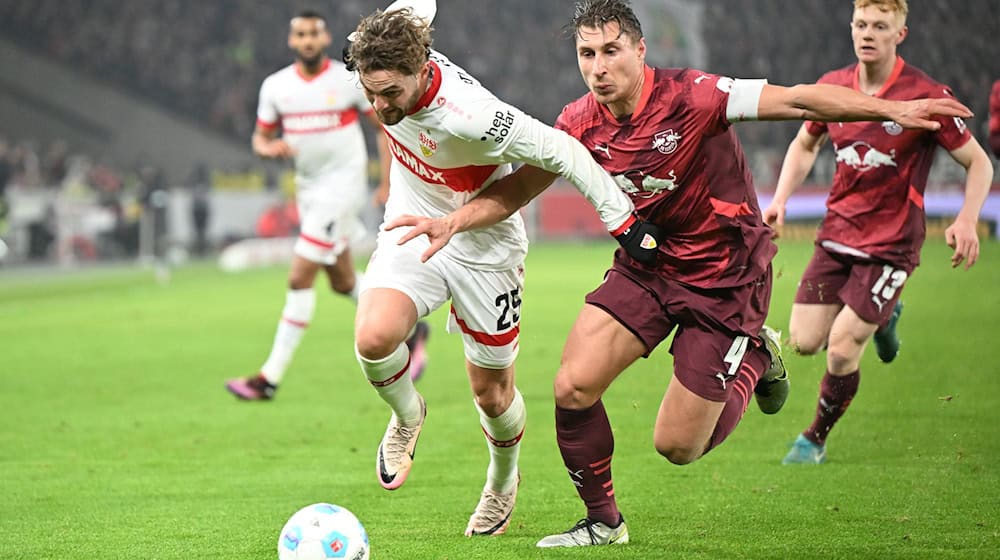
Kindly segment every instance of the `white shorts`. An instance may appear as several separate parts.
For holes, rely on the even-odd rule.
[[[375,288],[390,288],[404,293],[414,302],[419,317],[425,317],[451,299],[448,333],[461,332],[467,360],[477,366],[489,369],[502,369],[514,364],[518,351],[521,296],[524,285],[524,264],[504,271],[481,271],[458,263],[439,253],[426,263],[420,263],[420,256],[427,247],[426,238],[418,238],[401,247],[395,243],[402,231],[384,232],[379,233],[376,249],[372,255],[362,283],[362,291]]]
[[[341,253],[353,243],[357,242],[366,235],[365,228],[358,214],[360,209],[360,200],[334,200],[325,192],[321,196],[314,192],[306,191],[298,193],[297,204],[301,224],[300,233],[293,250],[295,254],[310,261],[326,265],[333,265]],[[358,197],[344,197],[351,199]]]

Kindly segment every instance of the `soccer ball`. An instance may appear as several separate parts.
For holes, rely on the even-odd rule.
[[[291,516],[282,529],[278,542],[278,560],[324,560],[328,559],[367,560],[369,556],[369,544],[366,531],[355,515],[345,508],[327,503],[318,503],[304,507]]]

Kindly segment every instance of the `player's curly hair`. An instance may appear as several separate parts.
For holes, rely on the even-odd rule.
[[[578,36],[582,27],[589,27],[599,29],[610,23],[617,23],[622,35],[626,35],[637,41],[643,37],[641,25],[628,0],[582,0],[575,5],[575,13],[570,23],[565,26],[566,33]]]
[[[345,62],[351,68],[364,73],[375,71],[396,71],[406,75],[417,75],[428,60],[432,39],[431,35],[432,27],[414,14],[410,8],[385,13],[379,10],[361,20],[345,53]]]

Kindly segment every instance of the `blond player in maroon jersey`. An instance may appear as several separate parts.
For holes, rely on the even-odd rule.
[[[655,263],[644,264],[619,251],[602,284],[590,294],[568,337],[554,384],[557,440],[570,478],[586,507],[587,515],[567,531],[539,540],[538,547],[570,547],[627,543],[630,535],[617,506],[611,472],[614,438],[601,398],[608,386],[634,361],[647,355],[676,328],[672,347],[674,371],[661,403],[653,435],[655,449],[674,464],[689,464],[720,444],[738,424],[753,393],[762,412],[777,413],[789,390],[774,333],[762,332],[771,292],[772,231],[763,222],[746,160],[731,124],[743,120],[893,120],[909,127],[939,127],[930,114],[969,116],[969,110],[952,99],[897,102],[871,98],[846,88],[825,85],[773,86],[762,80],[736,80],[690,69],[655,69],[645,65],[646,46],[638,19],[624,0],[587,0],[578,4],[573,22],[579,68],[591,92],[566,107],[555,125],[580,140],[630,197],[641,220],[659,226],[664,233]],[[446,244],[455,232],[482,227],[507,217],[551,184],[556,175],[526,165],[451,214],[437,219],[402,217],[388,225],[414,225],[401,242],[424,233],[432,240],[424,258]]]
[[[900,347],[894,330],[902,308],[899,297],[907,279],[918,265],[925,234],[924,191],[936,148],[941,145],[966,170],[965,201],[956,219],[945,231],[946,242],[954,249],[951,265],[970,267],[977,261],[980,249],[976,229],[978,218],[989,189],[993,171],[989,157],[969,132],[962,118],[938,117],[939,127],[931,130],[905,130],[897,121],[842,123],[805,122],[788,148],[773,201],[763,214],[766,222],[783,225],[786,201],[809,173],[823,144],[829,139],[835,151],[837,166],[827,204],[828,211],[818,232],[815,252],[799,284],[790,319],[791,346],[801,354],[812,355],[826,348],[826,373],[821,383],[815,421],[799,435],[785,459],[784,464],[815,464],[825,462],[827,436],[857,393],[860,375],[859,364],[868,341],[874,337],[880,360],[890,363]],[[857,63],[825,74],[818,83],[847,86],[873,99],[910,100],[920,98],[952,98],[951,91],[902,59],[896,51],[907,35],[906,17],[908,9],[906,0],[855,0],[851,28]]]

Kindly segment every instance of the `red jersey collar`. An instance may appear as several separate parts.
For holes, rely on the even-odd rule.
[[[437,94],[440,89],[442,78],[440,67],[432,59],[429,63],[432,73],[430,86],[418,100],[414,107],[406,115],[412,115],[421,110],[429,106],[431,102]]]
[[[655,78],[655,70],[648,65],[644,65],[644,81],[638,102],[630,120],[636,115],[640,114],[647,104],[651,96]],[[618,120],[605,105],[598,103],[601,110],[612,122],[617,122]]]
[[[885,94],[886,90],[892,86],[898,78],[902,71],[905,64],[905,62],[902,57],[897,55],[895,64],[888,78],[879,91],[874,94],[874,97],[881,97]],[[858,63],[853,76],[853,89],[860,91],[859,75],[862,69],[862,64]]]
[[[301,66],[298,62],[294,63],[296,73],[302,80],[306,82],[310,82],[319,77],[329,69],[331,65],[331,60],[327,57],[324,62],[320,69],[316,74],[312,75],[307,75],[302,72]]]

